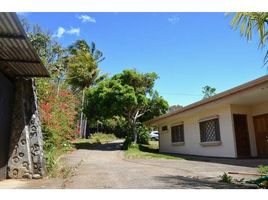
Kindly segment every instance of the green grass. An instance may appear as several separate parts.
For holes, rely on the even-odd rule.
[[[152,141],[148,144],[150,145],[141,145],[135,144],[137,145],[131,145],[128,150],[125,151],[125,157],[129,159],[184,159],[175,155],[160,153],[158,151],[158,142],[154,142]]]
[[[117,137],[113,134],[96,133],[94,134],[88,139],[77,139],[73,142],[74,144],[81,143],[86,143],[93,144],[97,143],[100,144],[104,144],[110,142],[111,142],[117,139]]]
[[[259,165],[258,168],[257,168],[259,173],[262,174],[268,174],[268,166],[263,165]]]
[[[106,144],[115,140],[118,139],[114,134],[94,133],[96,134],[91,135],[89,139],[77,139],[74,141],[72,143],[76,149],[96,149],[100,148],[101,145]]]

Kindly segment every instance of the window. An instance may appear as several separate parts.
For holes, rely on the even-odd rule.
[[[166,126],[162,126],[162,131],[167,131],[168,129],[168,127]]]
[[[214,119],[204,121],[200,122],[199,121],[200,133],[200,138],[201,142],[209,142],[220,141],[220,135],[219,120],[218,118],[214,118]]]
[[[171,129],[172,143],[180,142],[184,142],[184,128],[183,124],[179,124],[181,125],[172,126]]]

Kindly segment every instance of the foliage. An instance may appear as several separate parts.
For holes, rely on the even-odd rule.
[[[97,82],[98,82],[99,78],[100,71],[96,64],[96,62],[88,52],[79,51],[79,53],[70,57],[68,60],[68,66],[67,79],[68,83],[74,87],[82,90],[85,88],[89,87]]]
[[[184,159],[175,155],[169,154],[159,153],[158,150],[158,145],[154,145],[156,144],[154,142],[150,142],[149,145],[135,144],[131,144],[128,149],[124,152],[125,157],[129,159]]]
[[[239,12],[234,15],[232,19],[231,24],[234,29],[236,29],[240,28],[240,32],[241,36],[246,36],[247,40],[251,40],[253,36],[254,32],[258,34],[259,42],[259,47],[260,47],[264,48],[267,42],[268,32],[267,30],[268,26],[268,12]],[[268,51],[266,51],[266,55],[264,59],[264,65],[268,63]]]
[[[264,174],[262,175],[268,174],[268,166],[266,165],[267,166],[263,165],[259,165],[257,169],[260,174]]]
[[[69,47],[69,52],[73,55],[78,55],[79,53],[79,51],[86,52],[90,54],[95,62],[98,63],[104,60],[105,58],[100,50],[97,49],[95,44],[93,41],[90,46],[85,40],[77,40],[76,42]]]
[[[66,74],[66,67],[65,63],[66,63],[67,50],[61,47],[61,46],[58,42],[54,40],[49,31],[43,31],[39,25],[35,25],[31,27],[28,23],[23,25],[28,27],[27,30],[28,30],[27,35],[29,38],[34,48],[37,52],[43,63],[45,65],[51,76],[50,81],[54,81],[54,82],[59,84],[59,83],[64,77],[65,72]]]
[[[100,83],[97,87],[87,90],[86,95],[88,102],[85,109],[85,113],[89,119],[93,121],[97,121],[99,119],[106,119],[111,117],[116,116],[124,117],[127,123],[128,129],[132,131],[128,132],[133,135],[134,141],[137,142],[137,124],[142,121],[165,113],[168,107],[168,103],[153,90],[154,83],[158,76],[154,73],[139,73],[135,70],[124,70],[122,73],[114,75],[112,78],[108,78]]]
[[[219,182],[229,183],[233,183],[233,177],[226,174],[228,173],[224,172],[224,174],[219,176],[220,179]]]
[[[100,75],[100,71],[97,64],[103,60],[103,53],[96,49],[95,43],[92,43],[90,47],[85,40],[77,40],[74,44],[70,46],[68,50],[71,53],[67,60],[68,71],[67,72],[67,82],[71,85],[73,90],[82,91],[81,103],[80,118],[80,125],[81,129],[80,130],[82,137],[86,136],[87,121],[84,117],[83,111],[85,103],[84,95],[85,89],[93,86],[102,80],[107,76],[105,75]]]
[[[183,108],[183,106],[179,105],[173,105],[168,108],[168,112],[174,112],[175,111]]]
[[[123,143],[122,149],[124,150],[128,150],[129,148],[132,144],[132,139],[133,141],[132,137],[128,136],[127,135]]]
[[[76,130],[77,130],[76,123],[77,107],[78,101],[74,95],[66,89],[62,88],[57,97],[56,94],[57,90],[55,90],[55,86],[49,84],[46,89],[47,93],[40,98],[39,103],[41,117],[42,123],[42,129],[44,136],[44,148],[46,153],[45,155],[47,159],[48,170],[52,169],[55,164],[55,160],[63,151],[71,149],[70,140],[74,139],[77,133]]]
[[[148,130],[145,126],[141,125],[139,126],[137,132],[138,130],[138,143],[141,144],[147,144],[148,146],[149,142],[149,128]]]
[[[113,134],[98,133],[94,133],[96,134],[91,135],[90,140],[92,143],[99,143],[103,144],[106,143],[111,142],[117,139],[117,137]]]
[[[95,121],[91,121],[89,128],[90,132],[93,133],[97,132],[110,133],[114,133],[116,137],[121,138],[122,138],[126,137],[127,133],[126,128],[127,130],[127,124],[125,118],[121,116],[113,116],[113,117],[105,119],[99,119]]]
[[[216,88],[209,86],[205,86],[202,88],[202,92],[204,96],[203,99],[206,99],[211,97],[216,94]]]

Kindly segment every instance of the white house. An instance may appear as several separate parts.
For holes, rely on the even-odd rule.
[[[146,126],[154,126],[158,127],[159,133],[159,146],[160,152],[185,154],[190,155],[237,158],[246,157],[268,157],[268,75],[262,77],[239,86],[218,94],[214,96],[189,105],[180,109],[145,122]]]

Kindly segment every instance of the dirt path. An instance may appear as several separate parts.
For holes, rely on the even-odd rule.
[[[113,143],[97,146],[92,149],[80,149],[71,153],[66,155],[63,159],[67,166],[71,166],[77,168],[74,174],[67,179],[50,179],[26,181],[22,181],[23,185],[16,182],[15,188],[101,188],[126,188],[130,189],[135,188],[140,189],[157,188],[161,189],[172,188],[233,188],[233,186],[217,182],[218,180],[217,176],[222,175],[224,171],[237,171],[256,172],[256,168],[252,167],[200,161],[180,160],[167,160],[163,159],[159,160],[127,160],[124,158],[123,151],[120,150],[120,141],[118,141]]]

